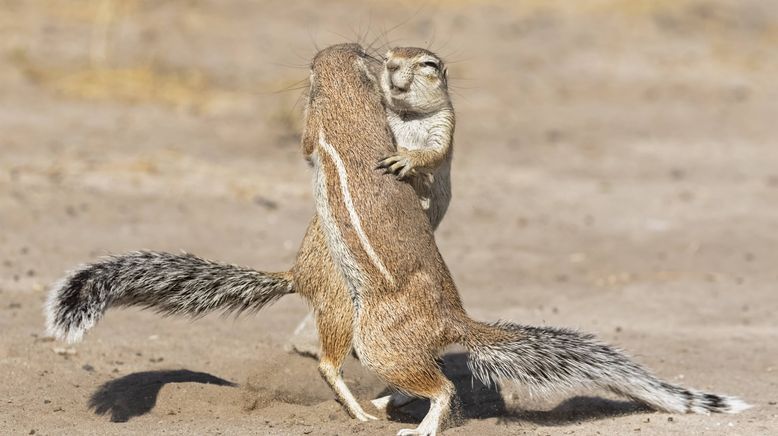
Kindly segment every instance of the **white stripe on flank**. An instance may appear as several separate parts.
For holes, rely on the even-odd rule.
[[[394,284],[393,278],[371,245],[362,227],[360,218],[354,206],[348,184],[348,176],[344,165],[338,153],[331,144],[327,143],[324,134],[323,130],[320,130],[319,143],[324,150],[332,160],[336,167],[339,178],[340,186],[346,208],[349,214],[350,220],[357,234],[363,248],[370,258],[375,267],[379,270],[390,284]]]
[[[361,294],[364,287],[364,275],[342,237],[338,226],[331,214],[327,189],[327,177],[322,166],[322,159],[321,154],[317,148],[312,155],[315,169],[314,188],[314,193],[318,215],[333,259],[340,268],[342,273],[346,280],[347,287],[358,316],[361,305]],[[357,317],[353,320],[356,324]]]

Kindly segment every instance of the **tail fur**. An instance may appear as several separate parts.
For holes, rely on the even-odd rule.
[[[739,399],[729,396],[710,394],[670,384],[660,380],[618,350],[597,340],[594,336],[560,328],[532,327],[503,322],[489,324],[470,321],[471,325],[466,341],[470,354],[469,366],[475,376],[485,384],[489,385],[499,379],[517,381],[541,392],[560,391],[584,387],[601,388],[643,403],[654,409],[674,413],[736,413],[752,407]]]
[[[45,309],[48,334],[72,342],[79,341],[86,330],[94,326],[109,307],[136,306],[153,309],[163,314],[174,315],[182,314],[197,317],[213,311],[240,312],[247,310],[258,310],[286,294],[294,292],[291,273],[266,273],[232,265],[212,262],[187,253],[179,254],[145,251],[140,251],[105,258],[95,263],[85,265],[72,272],[54,286],[50,293]]]

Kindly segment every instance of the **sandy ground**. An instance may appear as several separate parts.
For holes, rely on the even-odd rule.
[[[105,254],[137,249],[186,250],[206,257],[275,271],[289,267],[312,211],[309,171],[298,152],[300,84],[316,45],[360,39],[367,42],[398,24],[377,44],[428,45],[449,60],[458,118],[453,202],[436,238],[471,314],[478,319],[573,327],[592,332],[624,348],[664,378],[698,388],[741,396],[756,407],[737,416],[675,416],[653,413],[594,391],[544,401],[509,385],[492,392],[470,384],[461,353],[447,356],[446,370],[459,382],[461,417],[445,434],[722,434],[765,435],[778,433],[778,96],[778,8],[773,1],[562,1],[417,3],[304,1],[50,1],[2,0],[0,10],[0,434],[390,434],[417,421],[425,408],[421,403],[393,412],[388,420],[364,424],[348,419],[317,374],[314,360],[284,352],[284,345],[307,308],[293,295],[259,314],[237,318],[169,319],[137,310],[113,310],[82,342],[71,347],[44,337],[42,307],[48,285],[72,267]],[[363,403],[385,390],[379,381],[351,360],[345,377]]]

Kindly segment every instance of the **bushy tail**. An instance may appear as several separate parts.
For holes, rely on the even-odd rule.
[[[54,286],[50,293],[45,309],[48,333],[69,342],[79,341],[86,330],[94,326],[109,307],[124,306],[137,306],[153,309],[160,313],[172,315],[182,314],[196,317],[213,311],[236,312],[247,310],[258,310],[286,294],[293,292],[291,273],[266,273],[232,265],[215,263],[186,253],[181,254],[141,251],[106,258],[95,263],[85,265],[74,271]]]
[[[734,397],[710,394],[670,384],[660,380],[618,350],[597,340],[593,336],[565,329],[523,326],[505,322],[490,324],[469,321],[470,327],[466,342],[470,352],[469,366],[475,376],[488,386],[499,379],[518,381],[539,392],[561,391],[585,387],[602,388],[645,404],[654,409],[674,413],[736,413],[751,407],[744,402]]]

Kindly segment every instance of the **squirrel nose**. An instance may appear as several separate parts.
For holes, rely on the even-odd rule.
[[[410,81],[403,77],[401,78],[396,76],[391,78],[391,90],[399,92],[407,92],[410,88]]]

